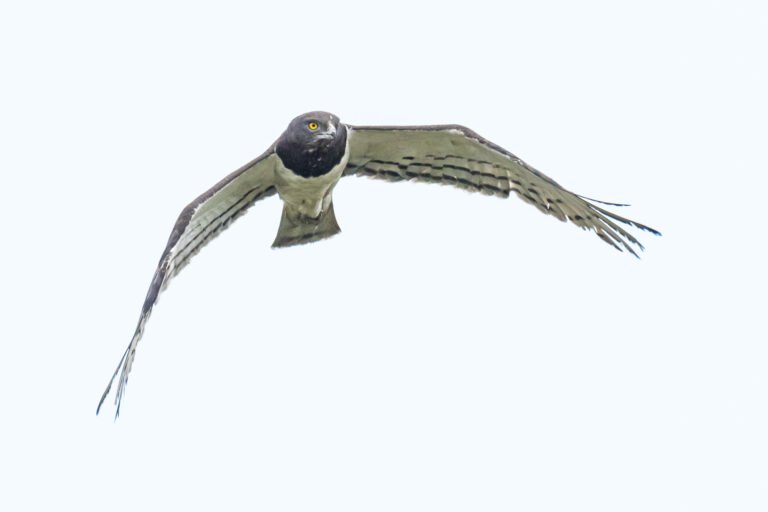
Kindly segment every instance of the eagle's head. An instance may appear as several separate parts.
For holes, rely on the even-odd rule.
[[[347,129],[337,116],[327,112],[316,111],[301,115],[293,119],[276,143],[275,151],[285,167],[298,175],[306,178],[318,176],[325,174],[341,161],[345,153],[347,138]]]

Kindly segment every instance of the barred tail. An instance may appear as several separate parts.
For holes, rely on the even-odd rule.
[[[292,207],[286,203],[284,205],[280,224],[277,235],[273,243],[272,248],[283,247],[313,242],[332,236],[341,231],[335,217],[332,201],[326,210],[317,218],[309,218],[302,216]]]

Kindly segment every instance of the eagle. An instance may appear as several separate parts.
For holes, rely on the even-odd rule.
[[[505,198],[513,193],[546,214],[593,232],[605,242],[617,249],[637,256],[636,249],[643,249],[642,244],[620,224],[628,225],[658,235],[655,229],[615,214],[597,205],[627,206],[590,199],[569,191],[510,152],[461,125],[399,126],[356,126],[342,123],[336,115],[327,112],[313,111],[296,117],[274,143],[261,155],[225,177],[185,207],[176,221],[151,282],[134,333],[97,406],[97,415],[117,378],[115,403],[117,419],[137,348],[152,310],[160,294],[196,253],[248,210],[255,202],[277,194],[284,203],[280,223],[272,248],[286,247],[325,239],[340,232],[333,208],[332,192],[343,176],[363,176],[391,181],[409,180],[450,185],[469,191]]]

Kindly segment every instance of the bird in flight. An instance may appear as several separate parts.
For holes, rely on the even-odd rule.
[[[115,401],[117,418],[137,348],[147,321],[160,293],[199,250],[218,235],[257,201],[277,194],[283,202],[282,215],[273,247],[285,247],[324,239],[340,232],[334,212],[331,193],[342,176],[356,175],[395,181],[410,180],[451,185],[467,190],[505,198],[512,192],[544,213],[594,232],[609,245],[637,256],[635,248],[644,249],[639,241],[620,225],[625,224],[659,235],[656,230],[608,211],[594,203],[619,206],[623,205],[598,201],[572,193],[510,152],[461,125],[407,126],[355,126],[342,123],[336,115],[316,110],[296,117],[278,139],[261,155],[225,177],[183,209],[174,226],[147,293],[135,331],[98,404],[97,414],[118,377]]]

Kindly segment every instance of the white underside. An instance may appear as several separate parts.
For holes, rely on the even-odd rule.
[[[278,194],[284,202],[290,205],[302,215],[309,217],[316,218],[331,205],[332,190],[341,177],[349,157],[349,139],[348,137],[344,155],[339,163],[329,172],[321,176],[306,178],[295,174],[286,168],[278,156],[275,177],[275,184]]]

